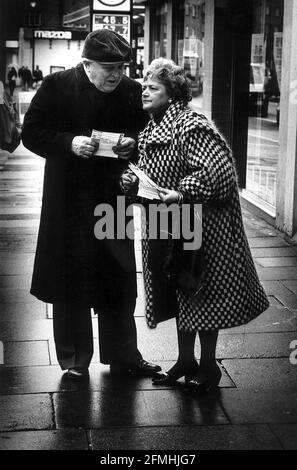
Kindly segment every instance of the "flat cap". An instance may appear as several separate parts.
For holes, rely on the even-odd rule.
[[[86,37],[82,53],[82,57],[91,60],[108,63],[119,62],[130,62],[132,51],[130,44],[119,34],[113,31],[106,29],[102,29],[91,32]]]

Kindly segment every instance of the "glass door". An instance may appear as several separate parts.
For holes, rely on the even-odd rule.
[[[283,13],[284,5],[284,0],[253,0],[253,19],[250,64],[249,105],[249,111],[246,190],[255,200],[274,211],[276,203],[276,182],[279,147],[279,108],[281,84],[282,60]]]

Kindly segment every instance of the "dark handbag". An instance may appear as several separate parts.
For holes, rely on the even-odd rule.
[[[148,239],[149,249],[148,266],[151,272],[152,298],[154,313],[154,319],[156,323],[164,321],[177,316],[178,311],[178,307],[176,295],[176,279],[175,275],[170,268],[171,248],[171,240]]]
[[[164,240],[149,240],[149,251],[148,266],[151,272],[152,282],[154,317],[156,323],[178,316],[178,306],[176,292],[177,288],[192,298],[196,298],[204,287],[205,277],[205,263],[204,259],[203,248],[196,250],[184,250],[183,243],[184,239],[168,239]]]
[[[204,287],[205,277],[205,261],[204,257],[203,246],[197,250],[184,250],[183,247],[179,247],[180,257],[179,264],[176,268],[176,283],[178,288],[191,297],[196,297]]]
[[[204,257],[203,246],[196,250],[184,250],[184,239],[177,239],[175,240],[171,240],[171,245],[166,262],[165,270],[170,271],[175,280],[175,286],[189,296],[194,297],[198,295],[204,285],[205,277],[205,261]]]

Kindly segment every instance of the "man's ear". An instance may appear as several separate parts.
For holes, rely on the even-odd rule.
[[[82,61],[85,68],[89,71],[90,69],[91,62],[87,60],[84,60]]]

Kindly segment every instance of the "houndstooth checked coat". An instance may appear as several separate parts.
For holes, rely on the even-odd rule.
[[[178,316],[178,328],[187,331],[211,330],[231,327],[247,323],[268,308],[268,300],[258,278],[248,244],[243,225],[235,172],[230,149],[216,128],[207,119],[204,115],[196,113],[179,101],[170,105],[158,126],[152,118],[139,137],[139,165],[159,186],[177,190],[183,193],[184,200],[202,204],[203,226],[202,239],[206,268],[206,278],[204,287],[197,297],[192,298],[177,288]],[[154,292],[152,288],[152,274],[148,265],[148,243],[143,239],[143,263],[146,298],[146,315],[148,326],[155,327],[156,323],[154,308]]]

